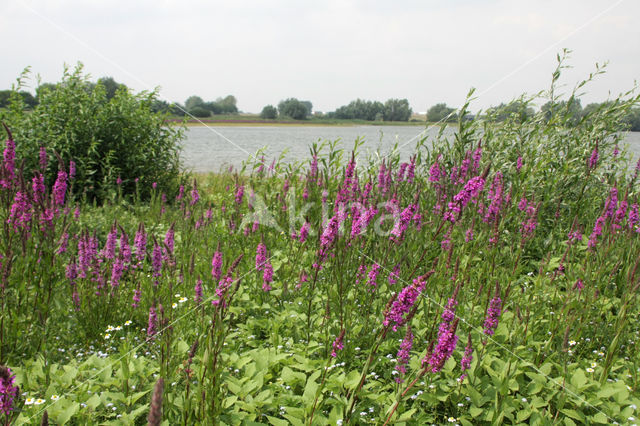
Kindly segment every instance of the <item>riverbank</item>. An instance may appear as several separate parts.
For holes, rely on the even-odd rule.
[[[424,126],[427,124],[434,124],[421,120],[417,120],[405,122],[391,121],[342,120],[338,119],[329,119],[313,117],[307,120],[297,120],[263,119],[256,115],[221,115],[208,118],[197,118],[187,119],[184,123],[188,126],[205,126],[209,125],[222,126],[282,126],[286,127],[297,126],[340,126],[344,127],[355,126]],[[183,119],[179,117],[168,118],[166,122],[178,124],[183,123]]]

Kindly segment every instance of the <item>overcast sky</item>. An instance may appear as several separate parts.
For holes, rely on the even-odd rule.
[[[330,111],[357,98],[383,101],[389,98],[407,98],[415,111],[424,111],[439,101],[459,107],[471,87],[476,87],[479,98],[471,105],[473,111],[528,93],[548,89],[557,54],[564,47],[572,49],[570,64],[562,79],[568,90],[595,69],[595,64],[608,61],[607,73],[589,86],[582,105],[631,89],[640,75],[640,0],[567,0],[539,1],[475,0],[330,1],[272,0],[268,1],[116,0],[3,0],[0,4],[0,88],[9,88],[26,65],[45,82],[59,81],[64,65],[82,62],[92,77],[110,76],[136,90],[161,86],[161,95],[165,100],[182,102],[195,93],[207,101],[229,94],[236,96],[241,111],[259,112],[263,106],[291,97],[312,101],[315,110]]]

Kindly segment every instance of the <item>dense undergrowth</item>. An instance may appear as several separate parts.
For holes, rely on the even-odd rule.
[[[66,162],[60,162],[55,182],[26,181],[11,136],[5,143],[0,188],[0,281],[1,285],[0,362],[11,370],[2,370],[2,420],[19,424],[39,424],[45,412],[55,424],[144,424],[148,419],[166,424],[586,424],[634,423],[638,411],[640,376],[638,309],[640,234],[638,211],[638,166],[629,170],[617,128],[621,115],[638,99],[613,102],[573,128],[562,126],[566,113],[557,110],[550,121],[538,115],[524,122],[508,121],[500,126],[462,120],[454,139],[420,140],[411,159],[402,162],[397,154],[367,158],[344,152],[330,142],[311,147],[310,157],[295,164],[266,163],[250,158],[242,172],[201,176],[170,200],[152,182],[150,203],[115,191],[103,207],[74,203],[72,194],[80,191]]]

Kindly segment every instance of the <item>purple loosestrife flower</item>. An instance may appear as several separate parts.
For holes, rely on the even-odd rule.
[[[355,282],[357,286],[358,283],[359,284],[362,279],[363,279],[366,272],[367,268],[365,264],[360,264],[356,272]]]
[[[325,250],[333,243],[338,235],[339,229],[345,217],[344,211],[340,210],[330,219],[321,236],[320,241],[322,250]]]
[[[273,280],[273,268],[271,263],[267,261],[264,265],[263,276],[263,283],[262,287],[263,291],[267,292],[271,290],[272,288],[270,284]]]
[[[614,216],[618,203],[618,192],[617,188],[613,187],[610,192],[605,204],[605,213],[604,215],[605,219],[609,218]]]
[[[267,261],[267,249],[263,242],[259,243],[256,250],[255,267],[257,271],[262,271],[264,270],[264,266]]]
[[[9,416],[14,409],[14,401],[18,398],[19,388],[15,384],[15,377],[10,368],[4,366],[0,366],[0,413],[4,413],[5,416]]]
[[[45,147],[41,146],[40,149],[40,170],[44,171],[47,167],[47,151]]]
[[[304,243],[308,237],[311,226],[309,222],[305,221],[305,222],[301,227],[298,234],[298,239],[300,243]]]
[[[3,188],[7,189],[11,187],[15,179],[15,143],[10,137],[6,142],[6,146],[3,152],[3,157],[4,161],[3,163],[4,175],[6,179],[1,179],[0,184]]]
[[[132,299],[133,301],[131,305],[133,308],[137,308],[141,299],[141,290],[139,284],[135,290],[134,289],[134,294]]]
[[[112,266],[111,284],[112,288],[116,288],[118,287],[123,273],[124,267],[122,259],[119,257],[117,257],[114,262]]]
[[[147,340],[152,340],[155,336],[157,333],[157,325],[158,325],[156,309],[155,310],[155,305],[152,305],[149,311],[147,331]]]
[[[32,214],[31,209],[31,204],[26,193],[19,191],[15,193],[13,204],[11,206],[9,216],[6,223],[13,225],[14,232],[18,232],[21,228],[29,232],[30,226]]]
[[[602,229],[605,223],[605,218],[601,215],[596,221],[588,242],[588,248],[590,249],[594,249],[597,243],[597,241],[598,237],[602,235]]]
[[[371,269],[368,274],[368,282],[369,286],[374,288],[377,287],[377,278],[380,270],[380,266],[378,263],[374,263],[371,267]]]
[[[474,235],[472,226],[471,228],[468,228],[465,233],[465,242],[469,243],[469,242],[473,241]]]
[[[502,299],[500,297],[500,289],[498,284],[496,284],[496,288],[494,296],[489,303],[489,305],[485,319],[484,324],[484,334],[489,336],[493,336],[498,325],[499,318],[501,314],[502,303]]]
[[[479,170],[480,162],[482,158],[482,152],[483,152],[481,144],[479,144],[473,154],[473,160],[472,173],[476,173]]]
[[[34,195],[35,201],[42,201],[44,197],[43,196],[45,192],[44,177],[40,172],[32,178],[32,188]]]
[[[629,229],[634,230],[635,228],[636,232],[640,232],[640,227],[637,226],[640,222],[640,218],[639,207],[638,203],[634,203],[631,207],[629,211],[628,218],[628,223]]]
[[[61,237],[60,241],[59,246],[56,251],[57,256],[58,255],[66,253],[68,247],[69,235],[67,231],[64,231]]]
[[[136,261],[141,262],[146,258],[146,249],[147,239],[143,224],[140,223],[134,239],[134,244],[136,251]]]
[[[191,206],[193,206],[198,202],[200,198],[198,190],[196,184],[195,180],[194,183],[194,184],[192,189],[190,193],[191,198],[190,203]]]
[[[403,376],[406,374],[406,366],[410,359],[410,352],[412,348],[413,340],[414,337],[412,333],[411,326],[408,326],[404,339],[401,343],[399,351],[397,353],[397,362],[395,370],[402,375],[394,380],[398,383],[404,382]]]
[[[486,223],[492,223],[496,221],[501,210],[503,205],[503,178],[502,173],[498,171],[496,175],[489,191],[489,196],[490,204],[485,216],[484,215],[483,221]]]
[[[217,306],[219,305],[223,307],[226,307],[225,297],[229,288],[233,282],[231,275],[227,275],[221,279],[218,283],[217,287],[215,291],[217,299],[212,300],[212,305]]]
[[[382,326],[387,327],[391,325],[392,330],[396,331],[399,326],[403,325],[405,319],[403,315],[407,314],[411,310],[426,284],[426,276],[421,276],[415,279],[414,279],[412,284],[402,289],[398,296],[394,301],[385,316]]]
[[[467,377],[466,371],[469,369],[473,360],[473,349],[472,344],[471,335],[469,332],[467,345],[465,348],[464,354],[462,358],[460,363],[463,374],[461,375],[459,380],[462,381]]]
[[[195,297],[194,295],[194,300],[196,304],[200,304],[202,302],[203,298],[203,290],[202,283],[203,285],[202,279],[198,278],[194,289]]]
[[[584,288],[584,284],[582,280],[578,279],[572,288],[573,290],[577,290],[580,291]]]
[[[334,341],[332,344],[332,351],[331,356],[335,358],[336,356],[337,358],[337,351],[341,351],[344,347],[343,341],[345,333],[345,329],[342,329],[339,335]]]
[[[414,182],[415,174],[415,160],[416,162],[415,156],[413,156],[410,161],[410,163],[407,169],[407,182],[411,184]]]
[[[527,206],[526,219],[521,224],[521,229],[520,229],[522,237],[525,240],[532,236],[537,226],[537,215],[538,205],[530,204]]]
[[[378,174],[378,180],[377,178],[378,183],[377,185],[379,190],[384,193],[383,189],[384,190],[386,186],[385,182],[386,170],[385,164],[383,160],[380,166]]]
[[[439,182],[444,172],[440,169],[439,164],[437,159],[436,162],[430,167],[429,174],[429,181],[433,183]]]
[[[391,273],[390,273],[388,277],[388,281],[390,285],[394,285],[396,284],[398,279],[399,279],[400,265],[399,263],[398,265],[396,265]]]
[[[457,289],[453,297],[448,299],[447,305],[445,307],[441,316],[442,320],[448,324],[449,324],[455,319],[455,315],[456,307],[458,303],[456,297]]]
[[[173,255],[174,250],[175,238],[174,225],[173,227],[173,223],[170,228],[166,232],[164,240],[164,244],[167,249],[168,253],[167,252],[168,257],[172,255]]]
[[[397,175],[397,179],[400,183],[401,182],[404,180],[404,176],[408,165],[408,163],[402,163],[399,168]]]
[[[74,180],[76,175],[76,164],[75,162],[71,160],[69,163],[69,178],[70,180]]]
[[[413,218],[418,206],[415,204],[411,204],[404,209],[400,215],[399,219],[396,219],[395,222],[394,227],[391,232],[390,239],[391,240],[397,243],[401,242],[403,238],[404,233]]]
[[[516,163],[516,169],[518,173],[521,169],[523,165],[523,161],[521,156],[519,156]]]
[[[67,174],[64,170],[59,170],[57,178],[52,189],[53,195],[54,204],[58,206],[64,205],[65,201],[65,196],[67,188]]]
[[[613,219],[612,225],[612,229],[617,230],[622,227],[622,223],[625,218],[628,207],[628,203],[625,198],[625,200],[620,201],[618,208],[614,214]]]
[[[129,244],[128,235],[122,231],[120,238],[120,254],[125,265],[131,264],[132,257],[131,248]]]
[[[222,272],[222,268],[223,256],[219,249],[214,253],[211,263],[212,268],[211,272],[212,278],[214,281],[218,281],[220,279]]]
[[[236,205],[240,205],[242,202],[244,194],[244,187],[243,185],[239,185],[236,190],[235,197],[235,201]]]
[[[312,178],[314,178],[317,176],[318,172],[318,159],[317,155],[314,154],[311,161],[310,166],[310,172],[309,176]]]
[[[179,192],[177,196],[176,197],[176,201],[179,201],[183,199],[184,197],[184,189],[185,191],[184,185],[180,185],[179,188]],[[164,198],[163,201],[164,203]]]
[[[117,229],[115,224],[111,229],[111,230],[107,236],[107,239],[105,245],[103,254],[106,259],[114,259],[116,250],[117,233]]]
[[[428,363],[430,371],[434,373],[441,371],[444,365],[453,353],[459,339],[456,333],[459,320],[455,319],[453,323],[450,324],[446,322],[441,323],[439,330],[438,341],[432,353],[423,359],[422,364],[424,366]]]
[[[591,154],[588,164],[588,168],[593,170],[596,166],[599,158],[598,149],[598,145],[596,142],[596,145]]]

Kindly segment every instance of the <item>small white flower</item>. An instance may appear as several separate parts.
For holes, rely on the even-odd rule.
[[[574,346],[578,343],[574,340],[571,340],[567,343],[571,346]]]
[[[179,303],[183,303],[187,301],[189,299],[186,297],[182,297],[179,299]]]
[[[522,400],[522,402],[528,402],[528,400],[527,399],[523,397]]]
[[[178,304],[174,302],[173,304],[172,302],[172,308],[176,309],[175,308],[179,305]]]
[[[178,293],[176,294],[175,295],[176,298],[180,298],[181,296],[182,295]]]
[[[111,338],[111,334],[107,333],[104,335],[104,338],[108,340],[109,339]]]
[[[130,320],[126,320],[128,321],[125,321],[124,325],[127,326],[131,325],[132,323],[132,321]]]
[[[39,398],[35,400],[34,404],[36,405],[40,405],[46,402],[44,399]]]
[[[51,400],[56,401],[60,398],[60,396],[56,394],[55,394],[51,396]]]
[[[25,399],[25,405],[30,405],[34,404],[35,400],[34,398],[30,397]]]
[[[597,363],[596,362],[592,362],[591,365],[592,369],[593,368],[597,367]]]
[[[590,367],[585,369],[587,370],[586,371],[590,373],[593,373],[594,371],[594,369]]]
[[[453,423],[457,422],[457,419],[454,417],[449,417],[447,420],[448,422]]]

